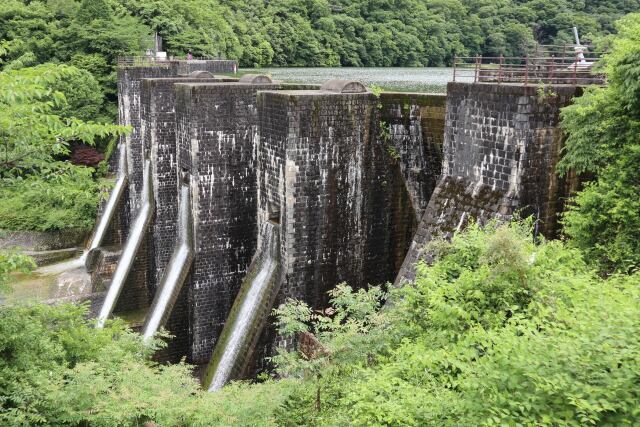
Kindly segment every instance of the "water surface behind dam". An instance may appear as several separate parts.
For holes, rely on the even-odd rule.
[[[277,68],[239,69],[244,73],[251,73],[270,74],[273,79],[287,82],[313,84],[321,84],[329,80],[338,79],[356,80],[368,86],[373,84],[381,87],[389,91],[446,93],[446,84],[453,78],[453,68],[442,67],[324,67],[285,67]]]

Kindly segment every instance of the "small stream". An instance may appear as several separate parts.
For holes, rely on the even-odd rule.
[[[12,292],[0,295],[0,305],[13,304],[23,302],[42,302],[54,299],[75,298],[87,295],[91,292],[91,282],[90,275],[84,270],[84,255],[81,257],[42,267],[30,273],[14,273],[10,282]]]

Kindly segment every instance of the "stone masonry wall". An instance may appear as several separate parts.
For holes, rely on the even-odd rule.
[[[393,150],[393,154],[398,160],[416,215],[416,221],[420,220],[439,179],[441,172],[444,130],[446,96],[439,94],[422,94],[382,92],[379,100],[380,120],[386,130],[382,135]]]
[[[532,215],[536,218],[537,230],[549,238],[555,237],[558,227],[558,215],[565,200],[576,186],[576,182],[563,182],[554,171],[562,149],[563,135],[558,125],[560,108],[570,104],[574,96],[579,96],[582,89],[568,86],[552,86],[543,91],[536,87],[516,85],[449,83],[448,87],[444,152],[442,172],[443,176],[426,210],[396,283],[413,280],[415,274],[414,263],[425,256],[425,245],[435,237],[446,237],[447,233],[458,229],[471,219],[482,221],[496,217],[506,219],[518,211],[522,217]]]
[[[280,84],[266,84],[256,85],[240,83],[198,84],[176,84],[176,106],[178,166],[190,173],[193,199],[196,253],[191,275],[186,284],[189,289],[190,331],[190,356],[193,363],[200,364],[207,363],[255,251],[257,231],[256,216],[256,162],[257,119],[256,94],[258,90],[283,88]]]
[[[175,95],[174,84],[179,83],[208,83],[238,80],[231,78],[198,78],[179,77],[175,78],[163,78],[143,79],[141,83],[140,123],[141,137],[144,153],[150,157],[152,162],[153,184],[155,203],[149,231],[147,278],[149,289],[154,293],[173,252],[177,236],[178,194],[178,172],[176,150],[176,130]],[[174,337],[157,357],[163,360],[176,361],[187,354],[188,342],[188,310],[187,291],[182,291],[165,326]]]
[[[143,78],[154,78],[171,77],[177,75],[177,69],[168,62],[162,65],[130,67],[118,67],[119,124],[131,126],[132,130],[128,135],[121,137],[121,144],[126,147],[127,155],[127,163],[129,175],[128,185],[129,189],[129,195],[127,204],[128,215],[131,221],[139,207],[140,192],[142,188],[143,155],[141,139],[140,118],[140,104],[141,82]]]
[[[346,94],[316,91],[280,91],[258,93],[260,140],[258,158],[259,221],[277,218],[282,225],[281,247],[285,278],[281,292],[282,298],[291,297],[302,299],[316,308],[324,307],[328,300],[327,292],[343,280],[355,287],[382,283],[393,278],[403,260],[413,229],[399,237],[394,231],[395,224],[407,224],[415,220],[398,162],[379,138],[378,100],[372,93]],[[404,249],[397,252],[398,245]]]
[[[207,71],[213,74],[223,73],[227,74],[237,72],[237,61],[233,60],[202,60],[195,59],[191,60],[184,60],[178,61],[178,65],[177,74],[182,75],[187,75],[194,71]]]
[[[146,78],[158,78],[177,77],[180,71],[188,70],[192,71],[216,66],[205,61],[196,61],[185,68],[181,61],[169,61],[162,63],[156,63],[139,66],[119,66],[118,71],[118,88],[119,124],[132,126],[132,133],[121,138],[121,145],[126,148],[128,172],[128,188],[124,195],[122,206],[125,212],[119,214],[123,231],[123,238],[127,237],[129,225],[135,216],[140,206],[140,193],[142,189],[144,156],[145,154],[142,143],[140,114],[141,110],[141,94],[142,80]],[[113,313],[120,314],[147,308],[153,296],[153,289],[149,288],[148,281],[149,246],[151,242],[148,234],[144,239]],[[224,70],[229,70],[227,65]]]
[[[362,285],[365,273],[363,266],[366,223],[363,206],[366,197],[363,181],[364,164],[366,147],[374,143],[372,120],[375,114],[376,98],[371,94],[336,94],[313,91],[305,92],[264,92],[259,95],[261,138],[259,156],[259,181],[260,191],[259,214],[260,222],[276,216],[283,230],[281,246],[285,283],[281,290],[282,296],[303,299],[316,308],[327,302],[326,292],[342,280],[355,285]]]
[[[276,305],[291,297],[305,301],[315,309],[325,308],[328,301],[327,292],[343,281],[356,288],[392,281],[401,265],[416,227],[416,218],[401,168],[401,161],[393,156],[380,125],[380,100],[370,93],[347,94],[318,91],[293,91],[265,92],[258,93],[260,140],[258,148],[258,221],[276,220],[281,226],[281,254],[283,279]],[[265,368],[264,358],[272,354],[276,334],[271,326],[264,331],[258,348],[254,372]],[[279,345],[291,345],[280,341]]]
[[[132,126],[132,132],[121,140],[127,148],[127,160],[129,171],[129,190],[130,194],[129,211],[132,219],[139,208],[140,199],[139,194],[142,188],[143,153],[141,140],[140,117],[140,106],[141,80],[147,78],[160,78],[177,77],[195,71],[223,72],[230,73],[234,71],[235,61],[201,60],[192,60],[190,61],[173,61],[159,62],[138,66],[119,66],[118,71],[118,88],[119,124]]]
[[[231,78],[207,78],[203,79],[195,78],[179,77],[177,78],[165,78],[143,79],[141,89],[140,121],[141,135],[144,153],[150,157],[153,165],[153,177],[155,205],[154,217],[151,224],[152,242],[149,247],[151,251],[149,284],[151,288],[155,288],[172,254],[176,238],[176,232],[178,196],[178,170],[176,158],[176,137],[175,96],[174,83],[211,83],[238,80]]]

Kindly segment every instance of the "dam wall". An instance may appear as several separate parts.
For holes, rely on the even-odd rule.
[[[176,85],[176,110],[177,166],[189,174],[193,198],[195,258],[191,273],[184,286],[188,291],[190,344],[188,352],[190,360],[198,365],[208,362],[215,343],[222,329],[256,249],[257,229],[256,153],[258,136],[256,94],[261,90],[306,88],[310,86],[286,85],[275,83],[251,83],[239,82],[215,84],[194,83]]]
[[[281,282],[274,307],[290,298],[300,299],[319,311],[328,305],[328,292],[343,281],[357,289],[393,281],[404,259],[417,224],[416,215],[407,181],[424,190],[415,197],[430,197],[428,184],[421,187],[417,181],[423,174],[409,174],[414,148],[436,145],[427,135],[444,127],[427,121],[427,116],[437,123],[438,107],[444,123],[444,97],[424,94],[418,95],[384,94],[377,96],[367,91],[358,92],[329,90],[258,92],[258,107],[260,138],[258,149],[258,224],[277,223],[280,227],[280,258]],[[249,376],[268,367],[263,363],[266,357],[274,353],[273,345],[293,345],[277,335],[273,327],[266,327],[255,351],[255,366],[248,367],[244,375]],[[419,163],[425,168],[440,164],[439,155]]]
[[[444,136],[444,131],[446,96],[439,94],[405,93],[382,92],[379,98],[379,115],[381,130],[379,137],[382,143],[387,143],[392,154],[397,160],[409,193],[416,216],[416,222],[420,220],[439,179],[441,173]]]
[[[233,73],[236,69],[236,61],[220,60],[202,60],[180,61],[170,61],[146,62],[139,64],[134,63],[118,67],[118,92],[119,124],[131,126],[132,132],[122,137],[120,142],[127,146],[127,161],[130,174],[129,185],[129,206],[130,216],[134,217],[139,207],[140,193],[142,186],[142,174],[143,164],[141,138],[140,116],[141,100],[140,96],[142,88],[141,81],[147,78],[155,78],[184,77],[195,71],[207,71],[211,73]]]
[[[334,93],[326,91],[266,91],[258,93],[260,140],[258,158],[258,222],[277,221],[281,228],[281,250],[285,282],[280,289],[281,297],[301,299],[317,309],[327,304],[327,292],[340,282],[346,282],[356,287],[382,283],[394,279],[396,258],[404,259],[404,252],[399,254],[393,249],[408,242],[395,242],[394,226],[402,227],[414,220],[410,201],[397,163],[380,139],[378,100],[372,93]],[[404,202],[404,206],[397,206],[398,199]]]
[[[148,229],[115,312],[120,313],[152,302],[158,322],[144,325],[150,337],[157,327],[164,327],[175,337],[157,359],[174,362],[183,357],[201,367],[210,362],[205,376],[214,390],[233,378],[247,378],[266,368],[276,346],[294,346],[277,335],[269,312],[290,297],[301,300],[317,311],[327,308],[329,291],[342,281],[357,289],[393,282],[400,285],[415,278],[415,262],[430,261],[429,241],[449,237],[472,221],[507,220],[515,215],[534,216],[537,233],[553,239],[558,233],[558,215],[576,185],[575,180],[561,180],[554,171],[562,150],[563,136],[558,126],[560,109],[581,93],[581,88],[562,86],[541,88],[518,85],[450,83],[447,94],[372,93],[357,82],[331,81],[322,86],[281,84],[263,76],[247,76],[232,82],[213,77],[142,76],[143,71],[126,76],[132,83],[136,106],[125,108],[138,135],[123,145],[127,150],[132,181],[142,182],[143,159],[150,158],[154,205]],[[172,266],[179,239],[190,249],[182,264]],[[135,182],[129,185],[130,201],[139,190]],[[188,221],[177,221],[179,204],[181,213],[188,213]],[[166,289],[166,297],[158,303],[158,289]],[[165,279],[172,268],[177,272],[171,280]],[[124,213],[135,213],[129,205]]]
[[[127,177],[127,185],[118,206],[118,211],[110,225],[102,245],[89,255],[88,269],[93,273],[95,291],[103,291],[107,287],[121,253],[120,246],[126,242],[130,228],[140,206],[143,177],[143,162],[146,153],[143,146],[143,133],[141,116],[144,108],[154,105],[154,110],[143,113],[150,113],[153,121],[156,117],[156,104],[159,110],[166,106],[173,110],[173,104],[169,99],[167,105],[148,103],[154,100],[149,91],[154,91],[156,87],[149,87],[143,100],[143,80],[149,78],[188,78],[187,74],[196,71],[233,73],[236,69],[236,61],[216,60],[183,61],[174,60],[156,62],[138,61],[118,63],[118,94],[119,124],[132,127],[131,133],[121,137],[119,146],[110,159],[110,167],[113,171],[119,150],[125,150]],[[146,308],[153,295],[156,273],[149,273],[149,268],[154,265],[153,247],[149,245],[156,243],[145,234],[141,247],[137,254],[123,290],[114,311],[118,313],[126,313]],[[171,121],[161,115],[164,111],[160,113],[159,120],[165,122],[151,128],[162,137],[162,128],[167,129],[172,128]],[[160,97],[168,90],[161,84],[158,92]],[[163,203],[160,210],[167,206]]]
[[[151,256],[148,264],[149,276],[148,281],[151,288],[155,289],[159,276],[168,262],[176,239],[178,195],[178,172],[176,146],[176,106],[174,85],[178,83],[199,83],[232,82],[238,80],[234,78],[223,78],[210,76],[193,78],[183,77],[142,79],[141,84],[141,91],[140,124],[143,155],[148,155],[154,166],[153,170],[154,194],[156,202],[153,223],[150,231],[152,235],[149,252]]]
[[[513,84],[486,84],[448,83],[442,176],[425,211],[401,271],[395,284],[413,280],[415,276],[414,264],[420,260],[430,261],[427,244],[435,238],[448,237],[471,221],[485,222],[491,219],[509,219],[516,213],[521,217],[534,216],[536,231],[548,238],[556,238],[559,229],[558,218],[566,200],[577,186],[577,181],[561,179],[555,170],[561,154],[563,135],[559,125],[559,109],[570,104],[573,98],[581,94],[582,88],[574,86],[553,86],[542,88]]]
[[[147,237],[146,253],[138,254],[142,258],[147,256],[136,265],[142,271],[146,265],[146,278],[142,280],[138,277],[141,273],[133,273],[131,282],[126,289],[144,287],[147,291],[150,299],[155,293],[159,282],[173,252],[177,237],[178,217],[178,192],[179,182],[176,145],[176,94],[175,85],[181,83],[200,83],[235,82],[236,78],[215,77],[207,71],[201,71],[198,77],[147,78],[141,80],[140,109],[140,122],[142,149],[142,157],[149,156],[154,166],[152,170],[153,189],[155,201],[154,211]],[[188,319],[187,292],[183,289],[174,306],[170,317],[165,327],[169,333],[175,337],[171,340],[168,348],[162,351],[161,359],[175,361],[186,354],[184,350],[188,347]]]

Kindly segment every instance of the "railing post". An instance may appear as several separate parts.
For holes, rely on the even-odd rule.
[[[574,56],[573,78],[573,84],[576,85],[577,85],[577,68],[578,60],[579,56],[577,51]]]
[[[501,53],[499,63],[498,83],[499,85],[502,81],[503,75],[503,69],[504,57]]]
[[[479,81],[479,77],[480,57],[481,56],[477,55],[476,56],[475,72],[474,83],[478,83]]]
[[[527,54],[525,57],[525,80],[524,85],[526,86],[528,85],[529,69],[529,58]]]
[[[453,82],[456,82],[456,77],[457,67],[456,69],[457,61],[457,57],[458,56],[454,55],[453,68]]]

